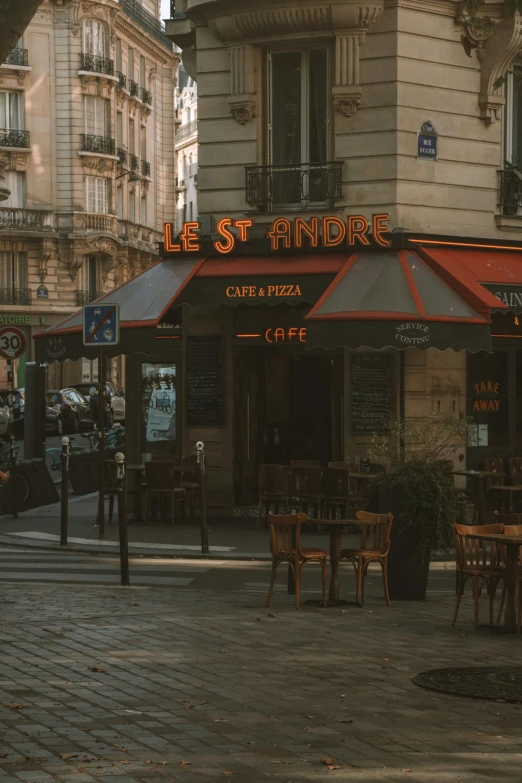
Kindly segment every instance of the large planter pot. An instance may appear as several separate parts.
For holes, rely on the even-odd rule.
[[[429,549],[421,550],[420,537],[414,526],[406,526],[403,517],[403,505],[400,492],[386,487],[379,487],[378,492],[379,513],[392,513],[394,518],[391,533],[390,551],[388,557],[388,583],[391,600],[425,600],[429,573],[430,555]]]

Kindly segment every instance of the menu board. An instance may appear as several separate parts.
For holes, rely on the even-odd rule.
[[[362,353],[352,354],[351,361],[351,429],[354,434],[369,434],[386,432],[389,427],[389,422],[393,414],[393,358],[390,354],[380,353]]]
[[[218,334],[209,336],[188,336],[187,341],[187,420],[188,426],[197,426],[218,427],[224,425],[224,380],[222,346],[222,338]]]

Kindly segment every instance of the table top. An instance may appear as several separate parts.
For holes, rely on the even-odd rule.
[[[475,540],[488,540],[498,544],[522,546],[522,536],[515,536],[498,533],[496,534],[486,534],[474,533],[472,534],[467,534],[466,537]]]
[[[375,522],[367,520],[351,519],[306,519],[303,524],[311,523],[328,527],[334,527],[350,525],[355,525],[362,526],[379,524]]]
[[[511,492],[522,491],[522,485],[498,485],[491,488],[495,490],[496,491],[502,491]]]
[[[467,476],[472,477],[486,477],[501,476],[505,475],[504,473],[497,471],[473,470],[456,470],[452,471],[453,475]]]

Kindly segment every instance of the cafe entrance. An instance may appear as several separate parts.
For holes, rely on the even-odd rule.
[[[258,502],[257,480],[258,464],[289,464],[293,459],[318,460],[322,466],[335,459],[342,459],[342,410],[343,356],[320,351],[310,355],[299,349],[289,350],[281,346],[273,350],[258,345],[247,348],[236,347],[235,368],[236,379],[235,416],[235,498],[238,505],[249,505]]]

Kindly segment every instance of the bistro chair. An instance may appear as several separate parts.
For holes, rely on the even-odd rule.
[[[290,468],[297,467],[320,467],[320,462],[315,460],[290,460]]]
[[[468,579],[472,582],[475,624],[479,626],[479,600],[485,584],[490,600],[490,624],[493,625],[493,607],[496,590],[499,581],[504,578],[505,572],[501,548],[493,542],[473,540],[467,537],[471,534],[496,534],[503,533],[503,524],[495,524],[474,526],[455,524],[454,528],[456,540],[457,596],[452,625],[455,625],[465,584]]]
[[[167,502],[170,501],[172,522],[174,525],[175,519],[175,513],[176,505],[180,505],[183,513],[185,498],[185,489],[180,487],[176,487],[174,466],[173,462],[159,461],[151,461],[145,463],[146,495],[146,507],[145,520],[147,521],[149,514],[149,508],[152,512],[152,518],[155,522],[156,512],[156,502],[160,501],[162,521],[166,519]]]
[[[194,506],[195,496],[200,486],[200,470],[197,455],[189,455],[182,458],[181,465],[182,469],[179,487],[186,490],[186,495],[189,501],[190,515],[191,522],[194,522]],[[207,458],[205,457],[204,467],[206,472],[207,466]]]
[[[522,486],[522,458],[518,457],[514,458],[509,458],[508,463],[508,468],[510,481],[512,485],[517,486]]]
[[[310,505],[315,506],[317,510],[315,514],[315,518],[319,518],[322,510],[322,471],[320,467],[312,466],[296,466],[291,468],[290,473],[290,484],[289,491],[290,505],[293,512],[295,507],[300,510],[305,510]]]
[[[345,519],[349,518],[350,499],[349,484],[350,480],[347,468],[345,467],[329,467],[322,470],[322,486],[323,506],[322,515],[324,519],[336,518],[336,512],[340,508],[341,519]],[[333,517],[330,517],[330,511],[333,511]]]
[[[484,482],[485,490],[487,494],[492,500],[492,502],[499,505],[499,506],[507,501],[509,504],[509,499],[502,491],[498,491],[498,487],[504,486],[503,462],[502,458],[488,458],[484,460],[484,471],[489,472],[498,473],[498,475],[485,477]]]
[[[114,498],[118,496],[118,514],[120,510],[119,506],[120,500],[119,489],[117,475],[117,470],[118,466],[116,462],[112,460],[104,460],[104,492],[103,501],[99,501],[96,521],[96,525],[99,525],[100,502],[104,502],[107,497],[109,498],[109,512],[108,521],[112,525],[114,506]]]
[[[494,515],[495,522],[501,523],[503,527],[503,531],[505,535],[514,536],[522,536],[522,514],[501,514],[495,510]],[[506,591],[506,587],[504,583],[502,591],[501,600],[496,624],[500,623],[504,606]],[[519,586],[519,605],[517,609],[517,630],[520,631],[520,625],[519,620],[522,596],[520,593],[520,584]],[[520,567],[522,564],[522,546],[519,555],[519,571],[518,578],[520,583],[522,576],[520,572]],[[504,563],[505,553],[503,550],[502,555]]]
[[[346,559],[353,565],[356,578],[356,602],[362,606],[364,602],[365,588],[365,580],[370,563],[377,563],[381,566],[382,572],[385,600],[389,607],[390,601],[388,587],[387,560],[390,544],[390,537],[393,520],[392,514],[377,514],[359,510],[356,515],[357,519],[368,523],[361,526],[361,543],[359,548],[341,550],[340,560]]]
[[[272,565],[269,592],[267,600],[267,607],[269,607],[273,594],[277,569],[280,563],[287,563],[292,571],[295,584],[296,610],[300,608],[300,596],[301,574],[304,567],[307,563],[317,562],[321,564],[322,570],[322,598],[323,606],[326,606],[327,573],[327,552],[321,549],[301,548],[300,535],[301,525],[306,519],[306,514],[301,513],[290,515],[268,515],[268,521],[270,532],[270,546],[272,557]]]
[[[288,513],[289,497],[289,470],[288,465],[268,464],[263,464],[258,466],[258,488],[259,494],[258,503],[257,528],[260,527],[263,506],[265,510],[265,516],[268,514],[270,502],[274,504],[274,510],[278,511],[280,504],[284,504],[284,512]]]

